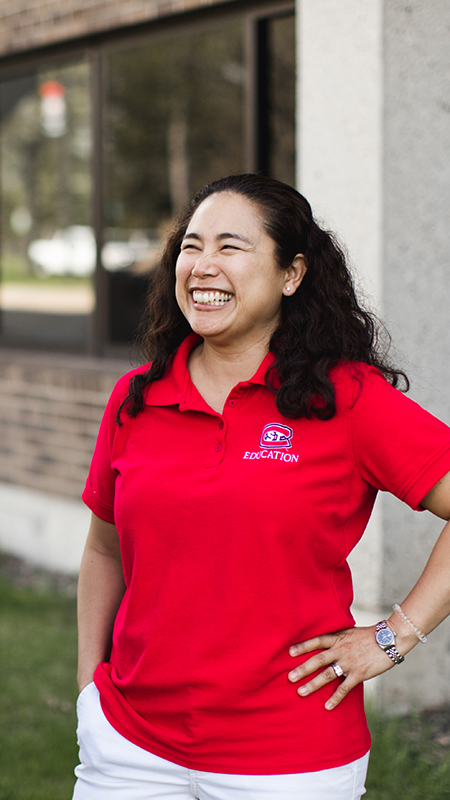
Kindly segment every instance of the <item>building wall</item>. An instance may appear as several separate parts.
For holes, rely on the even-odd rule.
[[[127,362],[0,349],[0,548],[44,567],[68,573],[77,573],[89,524],[89,512],[80,499],[90,463],[103,410],[115,381],[131,367]]]
[[[0,482],[0,549],[41,567],[63,573],[77,575],[90,522],[90,510],[78,499],[71,499],[51,492],[31,489],[9,483]]]
[[[27,50],[95,33],[138,23],[197,8],[226,3],[228,0],[2,0],[0,11],[0,56]]]
[[[78,499],[84,486],[103,410],[115,381],[130,367],[127,363],[47,354],[28,354],[24,352],[0,349],[0,481],[60,495],[69,498]]]

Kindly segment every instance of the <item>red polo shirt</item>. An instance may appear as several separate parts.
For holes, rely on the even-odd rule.
[[[118,527],[127,589],[116,618],[110,662],[99,664],[95,676],[106,717],[121,734],[143,748],[186,767],[205,771],[258,774],[310,771],[342,765],[365,754],[371,743],[364,715],[362,686],[356,687],[334,711],[326,712],[323,705],[335,688],[334,683],[302,699],[286,676],[298,660],[288,656],[289,645],[323,633],[351,626],[352,583],[346,558],[365,530],[378,489],[392,492],[413,508],[450,468],[450,429],[390,386],[376,370],[365,365],[342,365],[333,371],[338,411],[331,421],[283,418],[264,382],[264,373],[274,357],[269,353],[252,379],[233,387],[221,415],[210,408],[193,385],[187,367],[187,355],[198,337],[191,335],[180,347],[164,377],[148,389],[143,412],[133,419],[123,412],[121,428],[116,425],[116,411],[127,392],[131,372],[117,383],[106,409],[83,499],[95,514]]]

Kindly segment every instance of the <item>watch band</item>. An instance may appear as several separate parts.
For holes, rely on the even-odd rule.
[[[394,664],[398,664],[402,663],[405,659],[397,650],[394,646],[393,646],[386,650],[385,649],[386,654],[390,657]]]

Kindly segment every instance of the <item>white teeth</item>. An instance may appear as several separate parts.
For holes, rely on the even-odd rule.
[[[209,305],[222,306],[226,303],[231,299],[232,295],[228,293],[216,291],[205,292],[197,291],[193,291],[193,298],[194,302],[205,305]]]

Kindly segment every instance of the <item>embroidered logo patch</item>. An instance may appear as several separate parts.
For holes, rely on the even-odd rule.
[[[279,423],[268,423],[263,429],[260,440],[260,447],[274,449],[291,448],[292,444],[293,430],[289,427]]]

